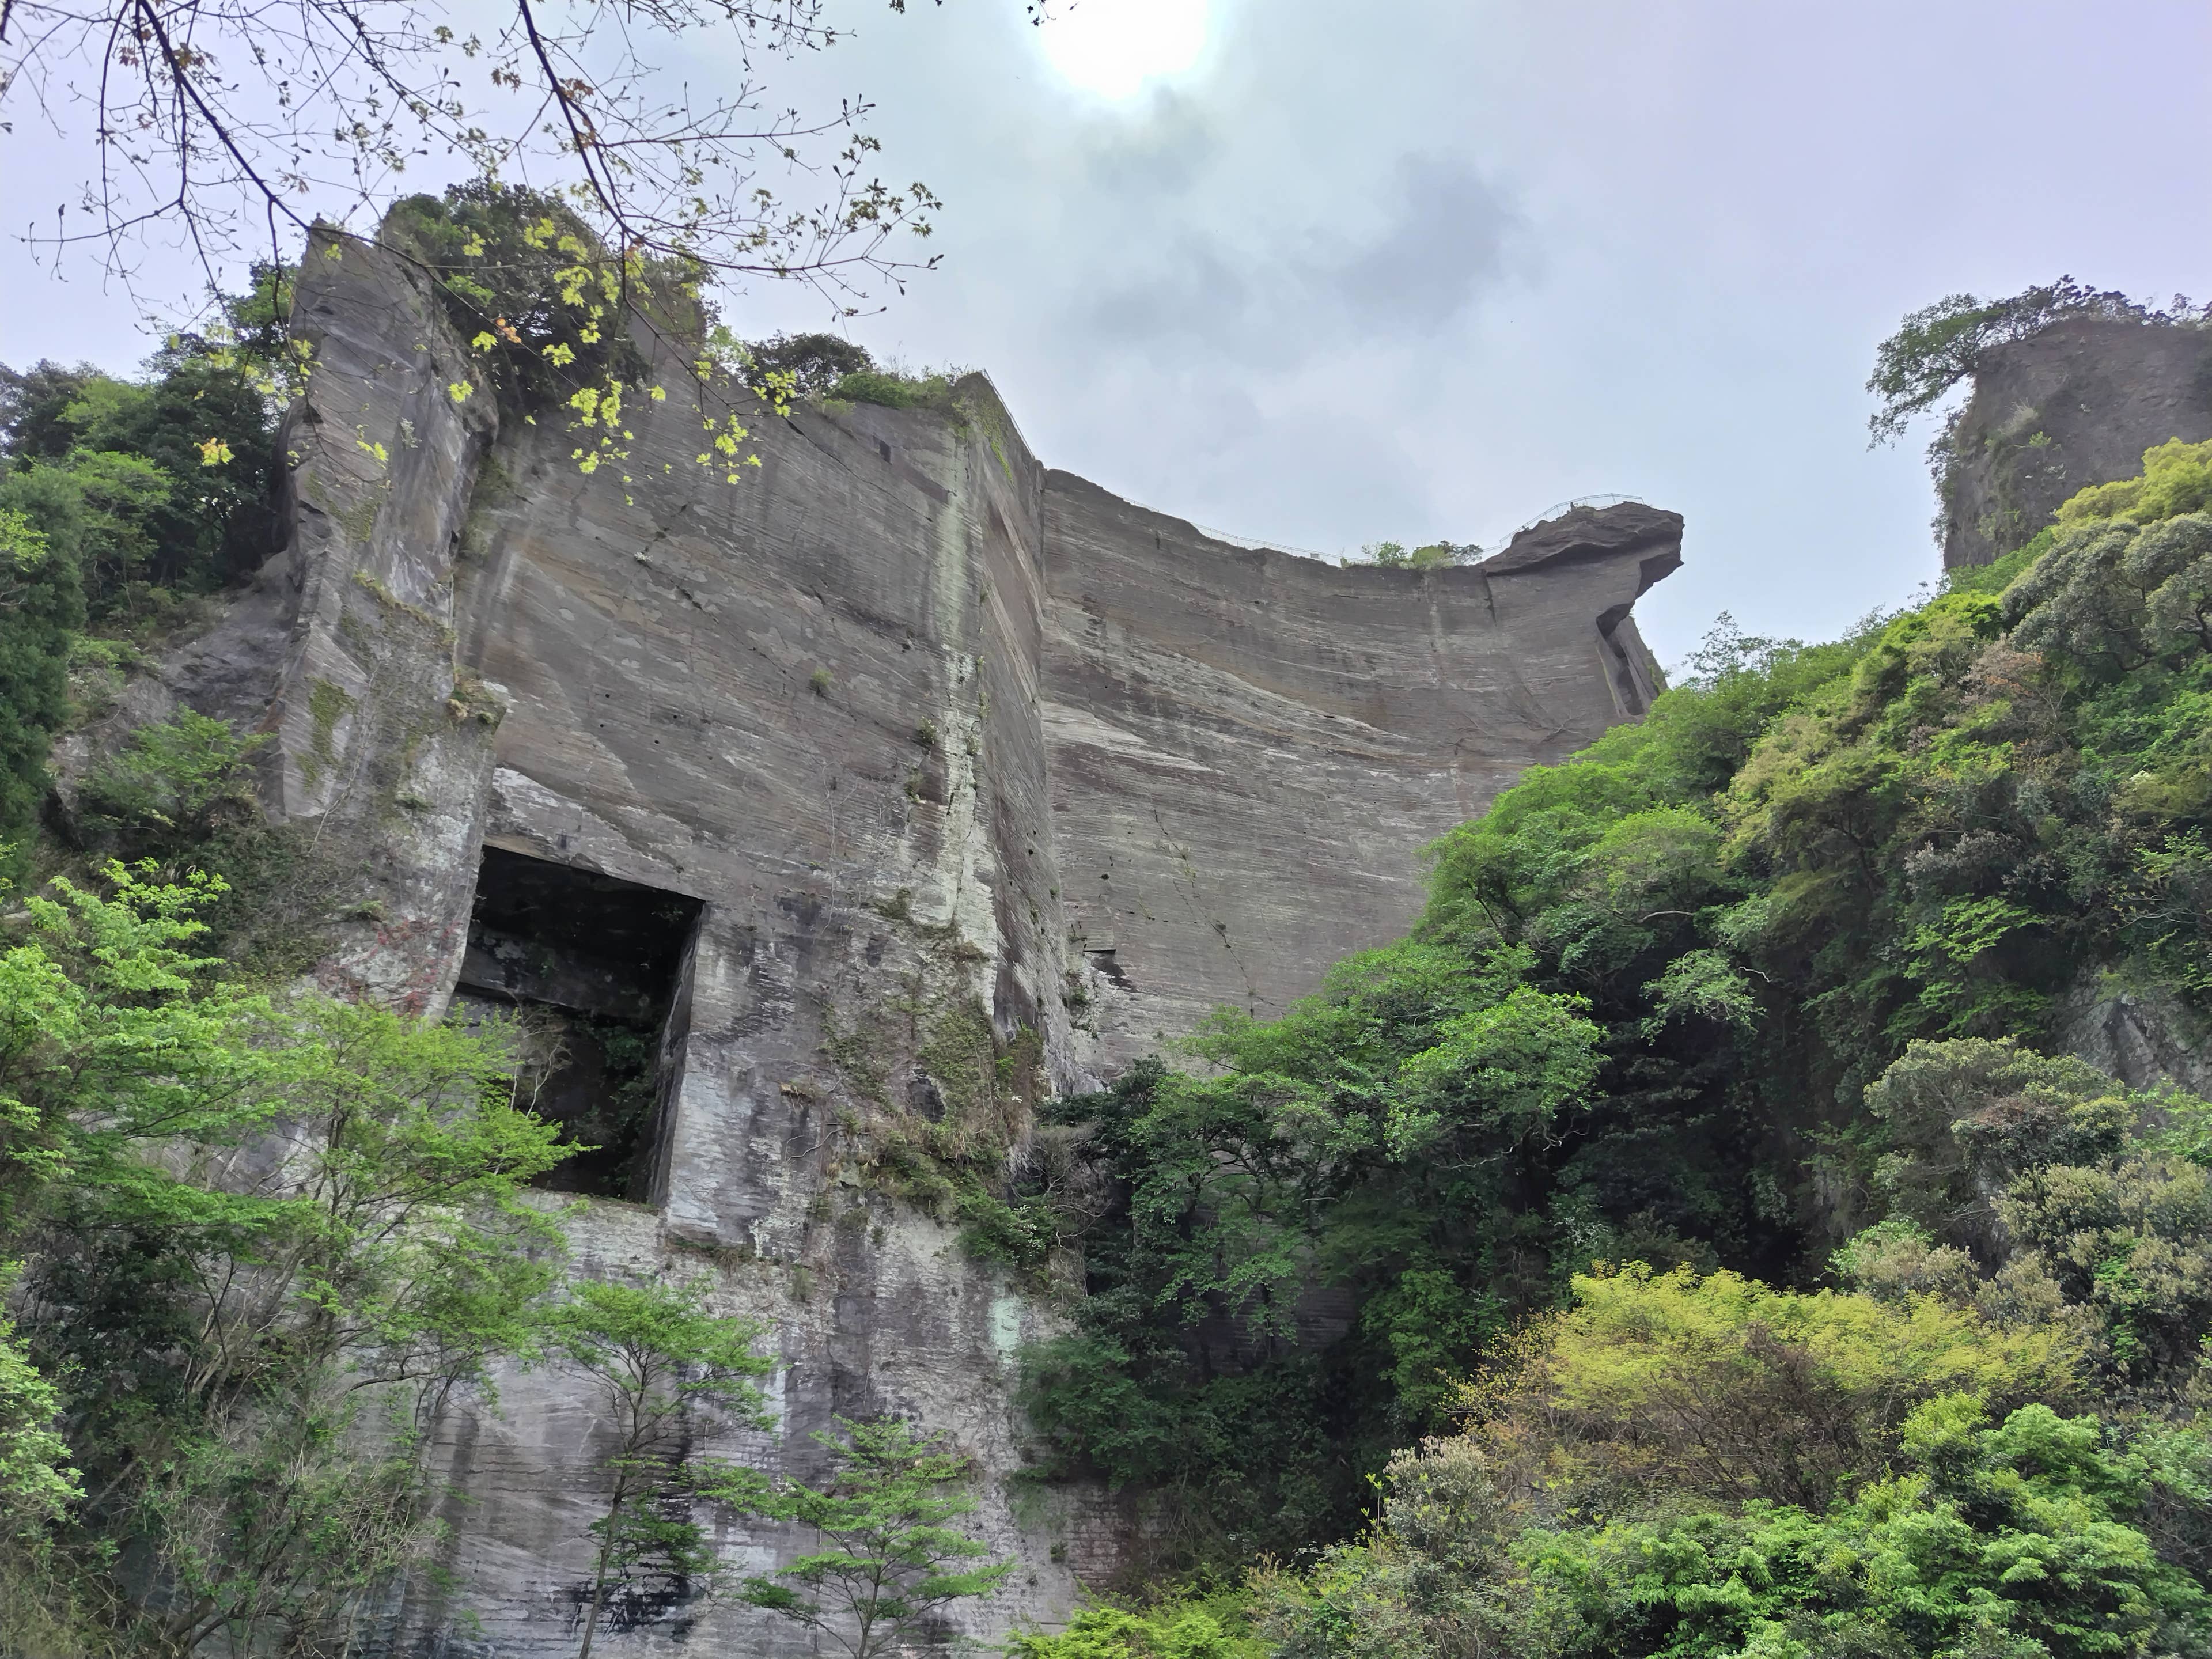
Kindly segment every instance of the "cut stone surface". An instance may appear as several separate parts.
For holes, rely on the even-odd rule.
[[[706,1277],[720,1307],[769,1322],[775,1426],[702,1443],[801,1477],[819,1470],[811,1434],[838,1415],[910,1414],[975,1455],[983,1534],[1020,1562],[1001,1595],[958,1613],[945,1638],[1059,1619],[1138,1541],[1127,1500],[1079,1488],[1015,1501],[1023,1429],[1012,1401],[1019,1347],[1063,1328],[1073,1262],[1034,1282],[963,1255],[955,1232],[873,1173],[872,1145],[951,1122],[984,1124],[1017,1157],[1040,1096],[1091,1088],[1224,1004],[1265,1015],[1317,988],[1329,963],[1402,933],[1423,902],[1422,849],[1534,763],[1556,761],[1649,706],[1658,678],[1630,607],[1680,562],[1680,519],[1632,503],[1539,525],[1485,564],[1426,572],[1352,568],[1229,545],[1036,461],[985,380],[963,380],[953,411],[808,404],[781,421],[740,405],[762,464],[733,485],[696,462],[701,415],[682,365],[663,364],[668,402],[635,401],[623,460],[585,475],[557,412],[526,422],[449,393],[469,361],[416,273],[382,251],[350,243],[304,261],[296,315],[318,363],[291,427],[293,541],[216,632],[169,665],[166,694],[271,731],[270,810],[307,822],[353,882],[346,933],[321,977],[331,988],[434,1012],[457,987],[660,1020],[656,1115],[629,1201],[586,1198],[563,1213],[580,1270]],[[499,1407],[457,1404],[437,1440],[454,1492],[446,1583],[410,1584],[380,1625],[386,1651],[424,1656],[568,1654],[590,1548],[589,1449],[606,1431],[581,1384],[547,1370],[502,1377]],[[637,941],[568,939],[542,962],[470,922],[486,848],[674,896],[666,960],[636,988],[607,976]],[[638,1601],[599,1650],[811,1653],[803,1632],[685,1586]],[[763,1571],[810,1545],[785,1529],[730,1526],[720,1543],[733,1565]]]

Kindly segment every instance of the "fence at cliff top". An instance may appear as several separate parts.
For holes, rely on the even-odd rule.
[[[1208,538],[1252,550],[1270,550],[1332,562],[1340,562],[1346,556],[1341,553],[1330,554],[1292,545],[1280,541],[1255,538],[1190,521],[1194,527]]]
[[[1512,539],[1527,531],[1580,508],[1599,510],[1623,504],[1646,504],[1642,497],[1625,493],[1613,493],[1574,497],[1555,504],[1518,526],[1498,544],[1500,549],[1510,544]]]
[[[1500,551],[1522,532],[1582,507],[1600,510],[1623,504],[1645,504],[1644,498],[1629,493],[1607,493],[1575,497],[1556,503],[1522,524],[1496,543],[1486,544],[1486,554]],[[1346,553],[1329,554],[1277,541],[1255,538],[1188,520],[1205,537],[1235,546],[1256,550],[1271,550],[1341,564],[1364,562]]]

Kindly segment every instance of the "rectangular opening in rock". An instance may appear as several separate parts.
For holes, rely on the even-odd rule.
[[[553,1190],[647,1201],[652,1197],[657,1138],[679,1069],[686,968],[702,903],[696,898],[497,848],[484,848],[454,1012],[465,1022],[498,1010],[518,1022],[522,1049],[521,1098],[541,1116],[561,1125],[565,1139],[591,1146],[540,1176],[536,1184]]]

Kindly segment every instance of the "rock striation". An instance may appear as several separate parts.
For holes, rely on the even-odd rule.
[[[678,366],[667,404],[637,405],[625,460],[585,475],[560,418],[526,421],[452,392],[469,360],[414,272],[379,248],[325,240],[304,262],[295,320],[317,364],[291,426],[290,544],[215,632],[170,661],[159,695],[267,729],[271,811],[313,824],[354,888],[326,983],[416,1010],[520,1004],[588,1029],[649,1032],[651,1096],[614,1170],[568,1212],[573,1253],[585,1270],[706,1275],[723,1305],[772,1324],[775,1425],[716,1449],[805,1476],[832,1416],[907,1413],[952,1433],[982,1468],[981,1527],[1021,1565],[966,1634],[1053,1618],[1121,1558],[1132,1522],[1118,1498],[1075,1489],[1014,1500],[1021,1430],[1012,1395],[1020,1346],[1059,1328],[1064,1299],[963,1255],[953,1230],[885,1176],[881,1147],[949,1123],[978,1129],[1018,1161],[1041,1097],[1088,1088],[1224,1004],[1266,1015],[1318,986],[1329,962],[1402,933],[1421,906],[1420,849],[1534,763],[1555,761],[1648,706],[1659,678],[1630,615],[1636,599],[1680,562],[1680,519],[1638,505],[1578,511],[1528,531],[1482,565],[1426,572],[1351,568],[1229,545],[1036,461],[986,380],[969,376],[947,410],[812,404],[750,422],[761,465],[737,485],[696,465],[700,411]],[[549,1370],[503,1378],[499,1405],[455,1407],[440,1433],[454,1497],[447,1572],[385,1611],[386,1648],[412,1655],[554,1655],[572,1650],[591,1497],[579,1456],[599,1432],[591,1395]],[[765,1615],[676,1590],[623,1613],[605,1651],[811,1652]],[[733,1563],[763,1571],[805,1543],[767,1527],[721,1539]]]
[[[1988,349],[1974,370],[1972,392],[1937,442],[1940,536],[1947,569],[1984,564],[2023,544],[2048,524],[2057,507],[2082,488],[2136,476],[2146,449],[2175,438],[2194,443],[2212,436],[2212,325],[2075,316],[2059,319],[2031,336]]]

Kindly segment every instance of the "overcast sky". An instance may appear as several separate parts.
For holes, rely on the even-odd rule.
[[[858,32],[823,57],[778,70],[795,103],[856,91],[876,101],[887,176],[923,179],[946,201],[932,246],[942,265],[849,332],[906,364],[987,368],[1043,459],[1201,524],[1331,555],[1376,539],[1492,541],[1564,497],[1626,492],[1686,514],[1686,567],[1638,606],[1662,660],[1678,663],[1722,610],[1751,630],[1822,637],[1936,574],[1923,431],[1869,454],[1863,385],[1875,347],[1905,312],[1953,291],[2003,294],[2062,274],[2156,298],[2211,289],[2212,8],[2201,0],[1867,0],[1841,7],[1759,0],[1209,1],[1195,62],[1119,100],[1082,88],[1055,68],[1016,0],[918,0],[900,17],[866,0],[833,0]],[[0,362],[88,356],[119,368],[142,352],[124,296],[103,293],[88,266],[56,286],[13,241],[0,250]],[[22,225],[54,191],[43,139],[1,138],[0,223]],[[822,325],[820,301],[771,287],[729,305],[741,334]],[[1198,0],[1080,0],[1096,14],[1128,4],[1193,9]]]

